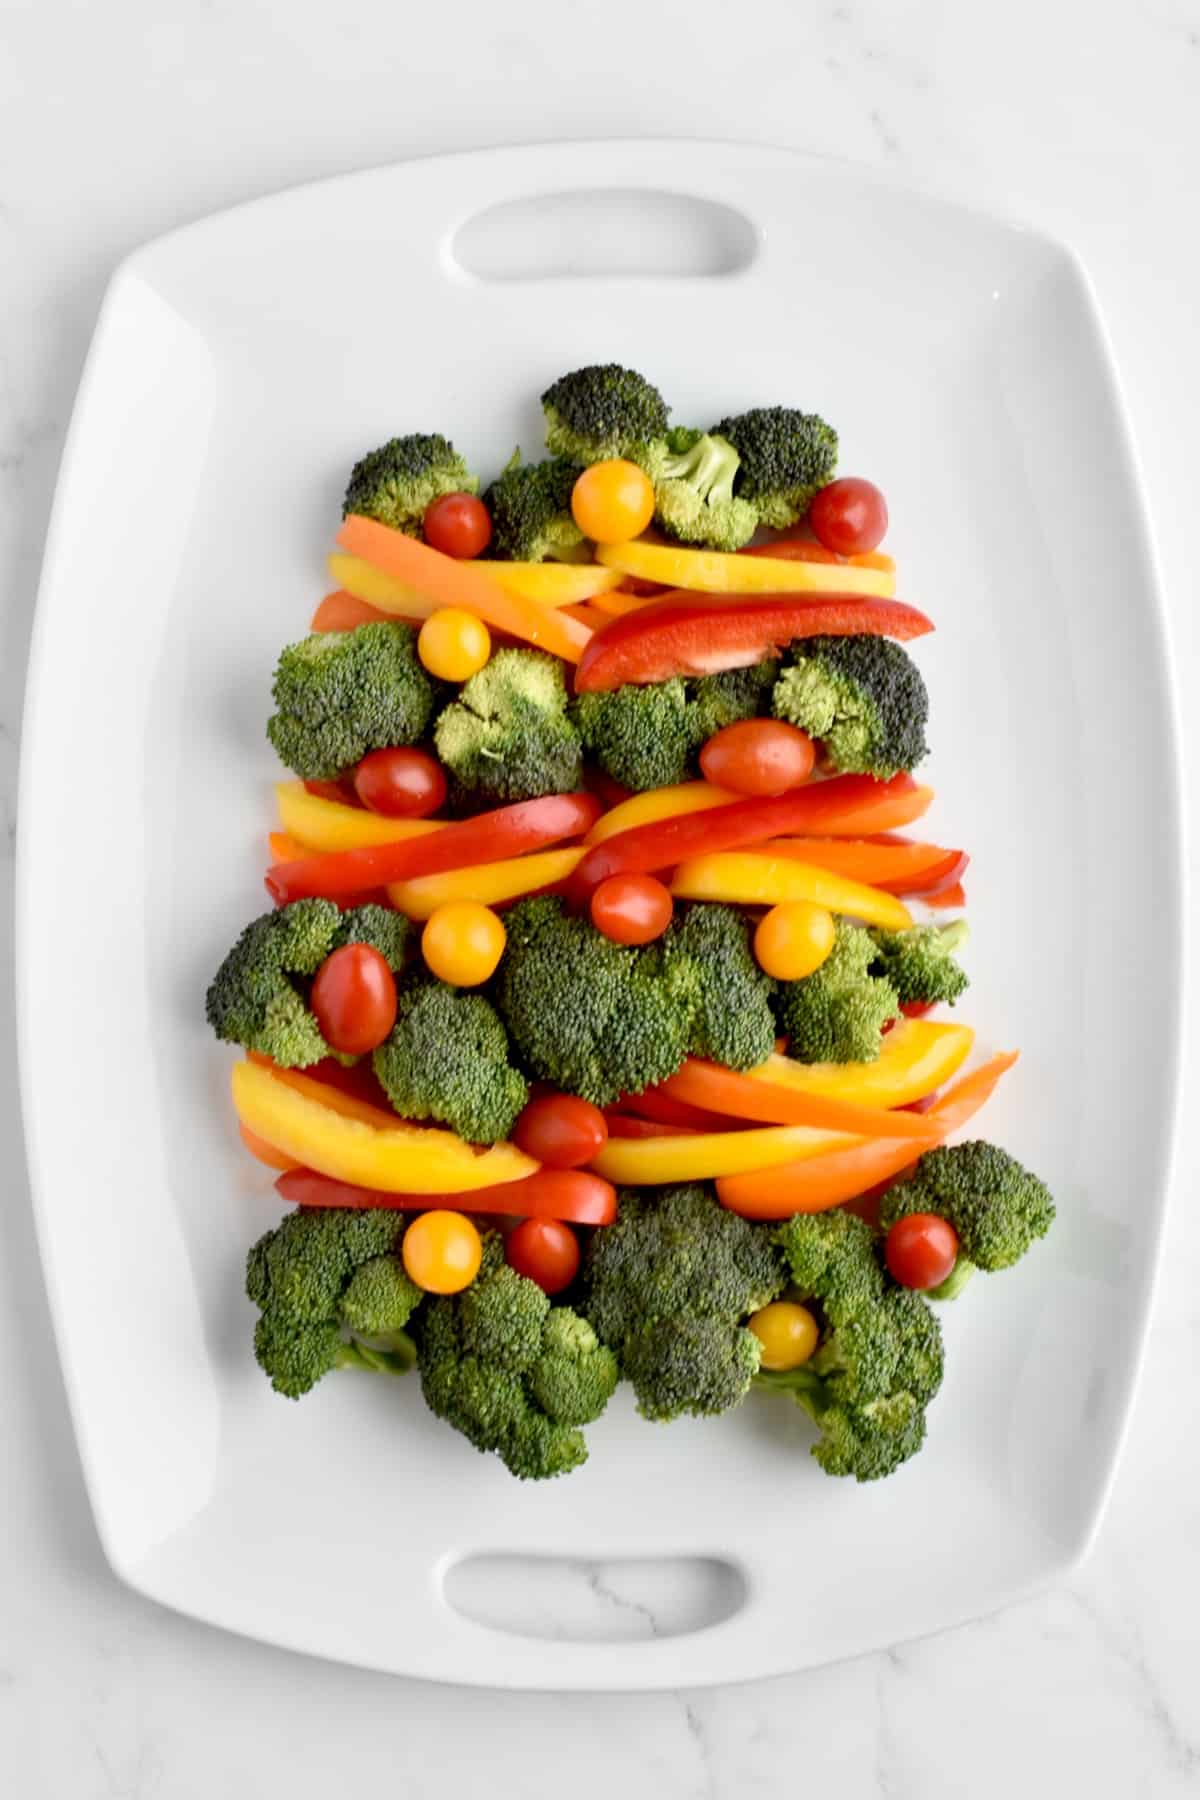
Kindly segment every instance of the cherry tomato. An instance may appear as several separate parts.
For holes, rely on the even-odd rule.
[[[523,1110],[513,1130],[513,1142],[540,1164],[557,1169],[572,1169],[591,1161],[607,1141],[608,1129],[603,1113],[589,1101],[573,1095],[554,1093],[533,1098]]]
[[[387,1038],[395,1022],[397,1005],[396,987],[392,971],[379,951],[366,944],[350,944],[333,951],[322,964],[313,983],[310,1004],[325,1039],[332,1049],[342,1054],[361,1055],[373,1050]]]
[[[707,740],[700,754],[701,771],[711,783],[747,796],[775,796],[802,785],[812,773],[815,757],[812,739],[803,731],[781,720],[754,719],[737,722],[720,730]]]
[[[421,947],[426,964],[438,978],[454,986],[476,986],[489,978],[498,965],[506,943],[506,931],[501,919],[492,909],[477,901],[454,901],[437,907],[427,921],[422,932]]]
[[[936,1214],[916,1213],[899,1218],[889,1229],[885,1246],[885,1255],[889,1272],[898,1283],[911,1289],[924,1290],[938,1286],[950,1275],[958,1255],[957,1234],[949,1223]]]
[[[591,919],[597,930],[614,942],[625,945],[643,945],[661,936],[670,924],[673,913],[673,899],[667,887],[653,876],[638,873],[613,876],[601,882],[591,896],[590,909]]]
[[[436,811],[446,798],[446,780],[440,764],[427,752],[419,749],[395,747],[373,750],[356,766],[353,778],[354,792],[363,806],[378,814],[393,818],[423,818]]]
[[[432,614],[422,625],[418,637],[418,653],[420,660],[429,673],[440,679],[463,683],[487,663],[491,649],[491,638],[487,625],[474,613],[458,608],[442,608]]]
[[[492,539],[492,520],[487,508],[477,496],[464,493],[450,493],[435,499],[426,509],[423,519],[425,541],[435,549],[455,558],[468,559],[480,556]]]
[[[796,981],[814,972],[830,956],[835,940],[835,925],[832,915],[827,909],[809,901],[795,901],[776,904],[763,917],[755,930],[754,943],[755,957],[763,971],[777,980]]]
[[[806,1306],[790,1301],[783,1300],[770,1303],[754,1313],[748,1321],[749,1328],[759,1339],[762,1346],[760,1366],[765,1370],[784,1371],[801,1366],[811,1358],[818,1344],[819,1328],[813,1314]]]
[[[874,551],[885,536],[888,524],[888,512],[883,494],[874,484],[864,479],[847,477],[837,479],[820,489],[810,504],[809,522],[819,542],[827,549],[841,555],[852,555]]]
[[[649,525],[654,513],[655,501],[653,483],[638,465],[622,458],[594,463],[580,474],[572,490],[571,509],[576,523],[585,536],[599,543],[619,543],[635,538]]]
[[[471,1284],[481,1265],[482,1247],[479,1231],[471,1220],[458,1212],[439,1209],[420,1214],[406,1230],[402,1242],[402,1258],[405,1269],[415,1284],[426,1291],[439,1294],[457,1293]]]
[[[580,1254],[578,1240],[569,1226],[556,1220],[526,1219],[509,1234],[505,1248],[506,1262],[518,1273],[533,1281],[549,1296],[559,1293],[571,1284],[579,1268]]]

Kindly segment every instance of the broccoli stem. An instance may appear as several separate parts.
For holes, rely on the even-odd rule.
[[[925,1297],[930,1300],[949,1301],[956,1299],[968,1284],[976,1271],[976,1265],[960,1252],[950,1273],[942,1283],[932,1289],[926,1290]]]
[[[408,1373],[416,1364],[416,1345],[405,1331],[399,1330],[385,1337],[372,1340],[354,1337],[344,1343],[337,1354],[336,1366],[340,1368],[358,1368],[394,1375]]]

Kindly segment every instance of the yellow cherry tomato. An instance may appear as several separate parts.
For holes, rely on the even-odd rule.
[[[761,1366],[764,1370],[785,1371],[799,1367],[808,1361],[816,1349],[819,1337],[819,1328],[811,1311],[805,1306],[795,1302],[783,1300],[770,1303],[753,1314],[749,1320],[749,1328],[762,1343]]]
[[[406,1230],[402,1242],[402,1258],[405,1269],[414,1283],[425,1291],[440,1294],[451,1294],[464,1290],[474,1279],[481,1264],[482,1246],[479,1231],[469,1218],[458,1212],[439,1209],[420,1214]]]
[[[430,914],[422,932],[421,947],[426,964],[438,978],[454,986],[470,987],[486,981],[497,968],[506,943],[506,929],[496,913],[477,900],[447,901]]]
[[[434,676],[448,681],[463,682],[480,670],[488,660],[491,648],[490,632],[486,624],[475,613],[459,608],[443,608],[433,613],[422,625],[418,639],[418,655],[425,668]]]
[[[641,468],[629,460],[613,459],[595,463],[581,473],[572,490],[571,509],[575,521],[585,536],[598,543],[623,543],[638,536],[649,524],[654,514],[655,500],[653,484]]]
[[[779,903],[768,911],[757,926],[754,939],[754,952],[760,967],[773,978],[787,981],[800,979],[814,972],[828,957],[833,947],[835,936],[834,919],[829,910],[810,901],[799,900]]]

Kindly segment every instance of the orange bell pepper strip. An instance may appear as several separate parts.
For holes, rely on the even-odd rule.
[[[315,633],[334,631],[351,631],[363,624],[384,620],[391,616],[342,588],[325,595],[315,611],[311,621],[310,630]]]
[[[935,893],[923,896],[925,905],[935,908],[944,908],[965,907],[967,903],[965,889],[960,881]]]
[[[297,859],[303,855],[305,847],[295,839],[283,832],[270,832],[267,837],[272,862],[281,862]]]
[[[691,1057],[674,1076],[659,1085],[659,1092],[679,1102],[742,1119],[771,1124],[794,1124],[876,1138],[931,1141],[937,1134],[920,1114],[861,1105],[855,1102],[754,1079],[710,1061]]]
[[[660,590],[642,594],[632,593],[622,588],[594,596],[591,603],[599,612],[611,617],[619,617],[650,604]]]
[[[562,611],[503,589],[480,570],[371,519],[352,514],[345,519],[336,539],[341,547],[439,606],[464,608],[474,612],[488,624],[577,664],[593,634],[585,626],[562,615]],[[405,604],[376,600],[385,610],[402,612]]]
[[[559,1220],[592,1226],[612,1223],[617,1214],[616,1193],[611,1183],[582,1169],[565,1170],[542,1168],[519,1180],[469,1192],[470,1213]],[[293,1165],[274,1185],[284,1201],[303,1207],[381,1208],[410,1211],[433,1210],[444,1204],[445,1195],[430,1193],[398,1193],[360,1187]]]
[[[302,781],[276,783],[275,791],[278,814],[283,833],[300,846],[300,857],[310,852],[331,853],[377,845],[401,842],[429,835],[443,828],[443,821],[423,819],[409,820],[388,818],[359,807],[315,793]],[[277,861],[292,860],[286,857],[276,857]]]
[[[757,851],[730,851],[698,856],[680,864],[669,886],[675,897],[740,905],[767,906],[802,900],[883,928],[902,931],[912,926],[912,916],[901,900],[890,893],[850,880],[831,871],[787,857],[776,857]]]
[[[763,853],[787,856],[897,894],[926,895],[951,885],[959,879],[970,861],[966,853],[927,843],[905,842],[882,843],[873,839],[815,838],[777,840],[762,846]]]
[[[785,1219],[799,1213],[814,1213],[828,1210],[858,1197],[902,1172],[914,1159],[912,1142],[876,1140],[848,1145],[826,1154],[767,1169],[718,1178],[715,1188],[723,1206],[745,1218],[759,1220]],[[936,1129],[935,1144],[967,1122],[986,1102],[1002,1075],[1016,1060],[1016,1052],[999,1055],[949,1088],[927,1113],[919,1116]]]
[[[611,1111],[604,1113],[610,1138],[633,1140],[648,1140],[693,1135],[693,1128],[632,1116],[628,1114]]]

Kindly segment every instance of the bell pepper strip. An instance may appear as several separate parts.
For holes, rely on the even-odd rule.
[[[580,848],[543,851],[525,856],[443,872],[388,885],[390,904],[413,920],[427,920],[438,906],[454,901],[473,900],[492,907],[557,886],[572,874],[585,852]]]
[[[725,553],[638,541],[596,547],[597,561],[626,575],[690,591],[726,595],[746,595],[812,593],[877,596],[888,592],[888,571],[839,564],[833,572],[828,565],[772,557],[768,552],[752,560],[739,553]]]
[[[703,853],[745,849],[781,835],[815,830],[824,834],[837,830],[837,821],[872,817],[881,798],[905,796],[916,787],[908,775],[898,775],[885,784],[869,776],[840,776],[807,785],[778,796],[740,799],[725,805],[676,814],[627,829],[591,846],[572,879],[572,896],[584,902],[598,884],[612,875],[632,872],[647,873],[674,866]]]
[[[873,1062],[803,1063],[777,1053],[744,1074],[746,1080],[801,1093],[851,1102],[857,1106],[887,1109],[904,1106],[936,1090],[960,1069],[972,1049],[975,1035],[971,1026],[910,1018],[899,1023],[883,1038],[878,1056]]]
[[[770,1170],[777,1166],[794,1166],[802,1159],[821,1157],[863,1142],[852,1135],[798,1126],[774,1126],[717,1132],[679,1131],[672,1126],[673,1135],[644,1141],[609,1139],[588,1166],[619,1186],[640,1186],[708,1179]],[[904,1140],[906,1157],[912,1159],[912,1139]]]
[[[705,854],[679,865],[669,887],[677,898],[753,906],[768,906],[802,900],[886,929],[905,930],[914,922],[907,906],[897,897],[813,865],[751,851]]]
[[[390,1192],[461,1194],[533,1174],[538,1165],[512,1144],[502,1142],[482,1151],[445,1130],[405,1123],[293,1073],[288,1080],[259,1064],[243,1061],[235,1064],[232,1075],[233,1101],[239,1120],[253,1133],[306,1167],[337,1179]]]
[[[877,1140],[840,1149],[829,1155],[797,1161],[768,1170],[717,1179],[717,1195],[723,1205],[743,1217],[757,1220],[784,1219],[798,1213],[818,1213],[852,1200],[896,1176],[914,1160],[912,1142]],[[936,1128],[938,1143],[973,1117],[990,1096],[1002,1074],[1016,1061],[1016,1053],[1002,1053],[952,1086],[923,1117]]]
[[[622,588],[596,595],[591,603],[596,610],[610,617],[618,617],[640,610],[649,604],[657,595],[658,589],[649,594],[636,594]]]
[[[893,577],[890,585],[885,591],[887,597],[894,593],[896,565],[893,557],[880,551],[857,553],[846,557],[829,550],[814,539],[785,539],[746,548],[738,554],[761,558],[822,564],[832,564],[877,570]]]
[[[605,1115],[610,1138],[637,1140],[658,1139],[693,1135],[692,1128],[664,1123],[609,1110]]]
[[[611,1183],[586,1171],[541,1168],[519,1180],[471,1190],[466,1206],[470,1213],[556,1220],[590,1226],[611,1224],[617,1215],[616,1193]],[[380,1208],[408,1211],[436,1209],[445,1205],[445,1194],[428,1192],[401,1193],[358,1186],[300,1167],[294,1167],[274,1184],[282,1199],[299,1207]]]
[[[333,1055],[300,1071],[277,1070],[281,1077],[297,1074],[307,1082],[318,1082],[323,1086],[355,1101],[369,1105],[391,1122],[393,1118],[393,1110],[386,1094],[375,1075],[371,1059],[365,1056],[356,1062],[343,1064]],[[248,1052],[248,1059],[273,1070],[277,1067],[270,1059],[255,1052]]]
[[[814,837],[800,840],[781,840],[762,845],[763,853],[790,857],[897,894],[925,894],[958,879],[970,860],[966,853],[923,842],[884,844],[871,839],[818,838]]]
[[[665,1083],[653,1086],[636,1095],[622,1094],[617,1102],[622,1111],[670,1127],[680,1127],[690,1131],[724,1132],[743,1128],[747,1120],[700,1105],[694,1104],[670,1091]],[[791,1122],[772,1119],[771,1123]]]
[[[736,802],[740,797],[732,791],[720,788],[704,781],[692,781],[637,793],[613,806],[599,818],[584,842],[589,846],[626,831],[682,814],[706,810]]]
[[[329,574],[342,590],[356,599],[369,605],[382,617],[395,617],[405,614],[413,619],[424,619],[437,609],[433,602],[406,584],[383,572],[361,557],[335,552],[326,557]]]
[[[618,588],[623,580],[619,571],[608,569],[597,563],[572,563],[468,560],[466,566],[477,570],[506,591],[550,607],[580,604]]]
[[[831,593],[819,588],[812,594],[798,595],[770,590],[742,598],[678,590],[657,599],[648,606],[609,621],[589,642],[579,659],[575,682],[576,692],[607,691],[628,684],[657,683],[676,676],[701,676],[757,663],[797,639],[818,635],[879,635],[907,641],[934,629],[926,615],[900,601]],[[782,565],[797,570],[808,565]]]
[[[868,1138],[929,1138],[930,1130],[916,1115],[879,1108],[757,1080],[707,1060],[690,1057],[675,1075],[659,1085],[658,1093],[694,1110],[708,1108],[736,1118],[770,1124],[793,1124],[856,1134]]]
[[[276,785],[275,792],[280,825],[285,833],[302,846],[301,857],[307,852],[333,853],[381,845],[400,843],[430,836],[446,828],[442,821],[391,819],[350,804],[313,793],[307,784],[300,782],[284,782]]]
[[[301,1167],[295,1159],[280,1151],[239,1122],[238,1128],[240,1137],[244,1146],[259,1163],[276,1171],[288,1172]]]
[[[405,839],[311,857],[271,867],[265,880],[268,890],[279,905],[310,896],[339,898],[422,876],[503,860],[587,833],[602,809],[594,796],[584,793],[565,793],[517,803]]]
[[[304,855],[306,847],[284,832],[270,832],[267,837],[272,862],[281,862],[298,859]]]
[[[350,631],[365,623],[377,622],[388,617],[384,612],[340,587],[324,597],[314,612],[310,626],[311,632]]]
[[[571,619],[584,626],[593,634],[604,628],[611,622],[609,617],[590,603],[566,603],[558,608],[559,616],[565,619]]]
[[[927,906],[941,909],[946,908],[965,907],[967,903],[965,890],[961,882],[957,882],[934,893],[925,894],[922,898]]]
[[[351,514],[344,520],[337,539],[339,545],[421,596],[434,607],[461,607],[474,612],[487,623],[572,662],[578,662],[592,634],[577,621],[562,618],[558,610],[506,590],[469,561],[453,559],[423,543],[374,520]],[[393,603],[371,595],[372,603],[391,611],[407,611],[407,601]]]

